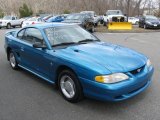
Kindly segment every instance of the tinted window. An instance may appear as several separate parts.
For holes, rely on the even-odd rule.
[[[42,19],[40,18],[38,18],[38,21],[42,22]]]
[[[28,28],[28,30],[27,28],[23,37],[23,40],[29,43],[34,44],[35,42],[39,42],[44,45],[45,43],[43,37],[41,33],[38,29],[34,28]]]
[[[12,20],[15,20],[15,17],[12,17]]]

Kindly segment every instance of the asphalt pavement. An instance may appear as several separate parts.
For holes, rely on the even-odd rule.
[[[12,70],[6,58],[4,47],[4,34],[7,30],[0,30],[0,120],[160,120],[160,74],[160,32],[150,33],[95,33],[95,35],[104,41],[121,45],[127,47],[131,48],[144,54],[148,56],[151,60],[154,66],[155,66],[155,70],[152,83],[148,89],[142,93],[128,100],[120,102],[115,103],[107,102],[96,101],[91,99],[84,99],[82,102],[74,104],[69,103],[62,98],[59,92],[52,85],[29,73],[23,70],[16,71]]]

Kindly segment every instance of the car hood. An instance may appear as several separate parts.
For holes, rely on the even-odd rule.
[[[70,56],[71,60],[73,58],[72,53],[76,51],[76,55],[74,58],[74,63],[77,55],[77,60],[79,63],[78,58],[83,58],[84,60],[86,59],[93,63],[103,66],[111,72],[113,73],[120,72],[128,72],[139,68],[145,65],[147,60],[147,58],[143,55],[130,49],[117,45],[101,42],[93,42],[95,43],[91,43],[79,45],[67,47],[66,49],[62,49],[63,53],[67,55],[65,56]]]
[[[126,17],[123,15],[108,15],[108,18],[117,17]]]
[[[149,22],[153,24],[160,24],[160,21],[158,20],[146,20],[146,22]]]
[[[0,20],[0,22],[8,22],[12,20],[10,20]]]

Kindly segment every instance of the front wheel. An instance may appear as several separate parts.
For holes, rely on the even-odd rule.
[[[144,29],[147,29],[147,25],[145,23],[144,25]]]
[[[89,32],[94,33],[95,31],[95,27],[93,25],[92,27],[89,31]]]
[[[140,22],[136,21],[135,25],[138,25],[139,23]]]
[[[14,54],[11,50],[9,53],[9,61],[12,68],[13,69],[18,69],[18,66],[15,55]]]
[[[73,103],[80,102],[78,101],[82,100],[83,96],[83,93],[81,85],[77,77],[72,71],[68,70],[63,70],[60,74],[58,78],[58,84],[60,91],[65,99],[70,102]]]

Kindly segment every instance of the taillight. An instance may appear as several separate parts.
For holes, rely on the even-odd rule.
[[[32,24],[35,24],[35,22],[32,22]]]

